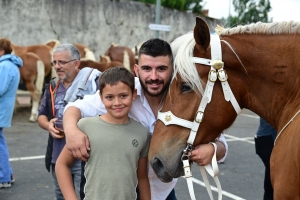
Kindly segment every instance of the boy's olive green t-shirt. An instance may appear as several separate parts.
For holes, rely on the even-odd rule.
[[[84,167],[84,176],[86,180],[85,185],[82,185],[82,187],[86,200],[105,199],[112,199],[125,200],[136,199],[137,175],[138,159],[147,157],[150,143],[150,133],[139,123],[131,119],[127,124],[112,124],[104,121],[98,116],[94,117],[84,118],[78,122],[79,129],[85,133],[89,138],[91,150],[90,151],[90,157]]]

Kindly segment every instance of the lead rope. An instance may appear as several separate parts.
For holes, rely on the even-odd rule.
[[[183,154],[181,159],[183,163],[183,167],[191,199],[196,200],[193,187],[192,179],[192,175],[190,165],[190,154],[193,149],[193,144],[198,130],[203,117],[206,106],[211,100],[213,89],[214,84],[217,79],[221,80],[224,97],[226,101],[230,101],[238,115],[241,111],[241,109],[233,94],[227,81],[228,78],[226,72],[223,68],[223,64],[222,60],[220,40],[218,35],[211,35],[211,52],[212,60],[203,58],[192,57],[193,62],[205,65],[211,66],[211,70],[210,70],[207,84],[198,109],[193,122],[183,119],[176,117],[171,111],[163,112],[158,111],[158,119],[162,121],[166,126],[172,124],[179,125],[191,129],[189,137],[187,142],[187,146],[185,150],[183,150]],[[214,153],[211,165],[200,166],[200,171],[207,190],[211,200],[214,199],[212,195],[211,189],[207,173],[212,176],[217,186],[218,190],[218,200],[222,200],[222,192],[221,185],[219,181],[217,176],[219,173],[219,171],[216,159],[216,155],[217,147],[215,143],[211,143],[214,147]]]

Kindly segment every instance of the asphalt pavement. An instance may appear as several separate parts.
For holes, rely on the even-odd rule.
[[[48,133],[37,125],[37,123],[32,123],[28,121],[30,114],[30,108],[20,108],[13,116],[12,128],[4,129],[4,134],[7,140],[9,151],[11,165],[13,169],[16,181],[11,188],[4,189],[0,189],[0,200],[52,200],[54,199],[51,175],[46,169],[44,163],[44,158],[47,142]],[[244,110],[238,117],[234,123],[226,132],[226,137],[229,147],[228,156],[224,164],[219,164],[220,173],[218,177],[221,183],[223,191],[223,200],[237,199],[258,200],[263,199],[263,188],[264,166],[260,159],[255,153],[254,140],[253,138],[257,130],[259,121],[258,116],[248,110]],[[202,180],[199,169],[195,163],[192,168],[194,181],[194,187],[197,200],[210,200],[206,190],[202,185]],[[179,200],[186,200],[190,199],[185,178],[180,177],[175,188],[176,195]],[[214,198],[217,199],[217,193],[213,189]],[[211,186],[215,186],[211,178]]]

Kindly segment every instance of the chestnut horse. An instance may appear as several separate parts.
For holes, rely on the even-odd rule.
[[[123,63],[117,61],[107,62],[100,62],[89,60],[81,60],[80,64],[79,69],[81,69],[85,67],[89,67],[92,68],[97,69],[102,72],[107,69],[118,66],[124,67],[123,64]]]
[[[271,179],[274,190],[274,200],[289,199],[300,199],[300,114],[300,92],[299,88],[300,80],[300,65],[299,61],[300,49],[300,23],[295,22],[267,23],[259,23],[227,29],[219,29],[218,35],[211,35],[208,26],[204,20],[197,17],[193,33],[187,34],[176,39],[172,44],[172,48],[174,55],[174,76],[159,116],[165,112],[170,111],[164,118],[159,117],[152,138],[148,157],[153,169],[160,179],[167,182],[172,178],[183,175],[181,158],[191,132],[190,127],[197,123],[196,134],[193,146],[213,141],[223,130],[228,128],[235,121],[237,114],[236,107],[246,108],[251,110],[266,120],[279,131],[276,140],[270,161],[271,167]],[[213,54],[215,58],[215,49],[219,50],[219,59],[224,62],[210,60]],[[187,124],[186,128],[173,122],[179,118]],[[205,100],[207,105],[205,111],[198,105]]]
[[[81,44],[72,44],[79,50],[80,54],[81,60],[89,60],[96,61],[94,53],[90,50],[90,48],[85,45]],[[50,49],[54,49],[57,46],[61,44],[59,40],[53,39],[46,41],[44,44],[50,47],[52,48]]]
[[[112,44],[106,51],[104,55],[108,56],[109,57],[111,61],[117,61],[123,63],[123,66],[132,72],[134,72],[135,58],[134,54],[130,48],[125,46],[119,46],[115,44]]]
[[[51,51],[53,50],[49,46],[41,44],[37,44],[39,45],[26,46],[22,46],[12,45],[14,54],[18,56],[19,56],[27,52],[31,52],[36,54],[42,61],[44,63],[45,69],[45,83],[49,83],[51,79],[52,78],[56,76],[55,74],[55,70],[52,70],[51,62],[52,58]]]
[[[27,52],[20,55],[20,57],[23,61],[23,65],[20,69],[19,67],[20,72],[21,82],[23,82],[25,85],[30,94],[32,102],[31,117],[30,115],[29,121],[34,122],[37,120],[38,114],[38,110],[44,84],[44,78],[45,68],[43,63],[39,57],[35,54],[30,52]],[[22,93],[20,92],[22,91],[18,90],[17,94]]]

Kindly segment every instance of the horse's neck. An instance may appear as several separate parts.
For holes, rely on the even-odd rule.
[[[287,41],[286,36],[280,35],[270,36],[254,35],[246,36],[239,35],[235,36],[222,38],[230,43],[234,50],[238,55],[245,68],[245,70],[230,48],[222,44],[224,57],[225,69],[228,73],[228,79],[231,80],[230,69],[233,77],[233,73],[238,73],[239,80],[237,79],[233,81],[237,84],[231,85],[234,87],[243,88],[244,93],[243,98],[245,107],[253,111],[265,119],[275,127],[279,127],[288,119],[285,119],[293,116],[300,108],[300,94],[298,93],[299,89],[297,87],[300,83],[299,75],[300,65],[296,60],[300,42],[300,36],[291,35],[293,42]],[[295,49],[295,51],[288,51],[289,48]]]

